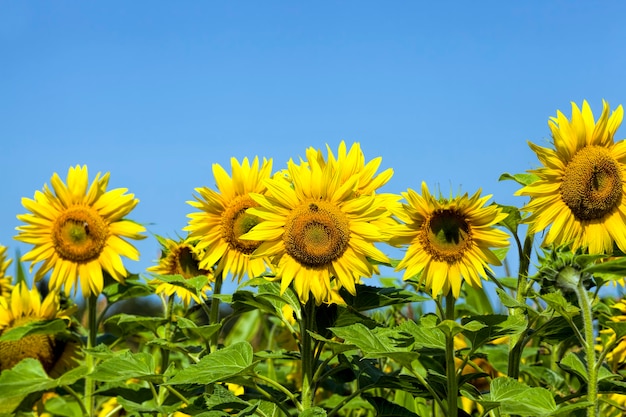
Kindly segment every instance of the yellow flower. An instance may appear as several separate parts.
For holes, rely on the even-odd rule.
[[[366,164],[364,154],[362,151],[359,143],[353,143],[348,152],[345,142],[341,140],[337,153],[337,157],[335,157],[330,147],[327,144],[328,161],[326,161],[322,151],[312,147],[308,148],[306,152],[308,160],[315,160],[319,165],[323,167],[327,164],[339,173],[341,182],[345,182],[353,175],[358,175],[359,178],[355,192],[358,196],[365,194],[369,195],[375,192],[389,181],[393,174],[393,170],[390,168],[376,175],[376,173],[382,161],[381,157],[374,158]],[[393,197],[397,199],[395,195]]]
[[[196,248],[204,253],[199,266],[207,271],[216,265],[215,274],[232,274],[233,278],[240,280],[246,273],[250,279],[259,276],[267,271],[267,261],[261,258],[251,258],[250,255],[261,243],[239,238],[260,221],[257,217],[246,212],[245,210],[258,204],[250,197],[250,193],[266,193],[266,187],[262,181],[271,177],[272,161],[264,159],[261,167],[256,156],[251,164],[246,157],[240,165],[236,159],[231,157],[232,179],[219,164],[213,164],[213,173],[217,184],[218,192],[205,187],[195,189],[200,196],[187,203],[202,211],[189,214],[190,222],[184,230],[190,232],[189,239],[197,241]]]
[[[157,277],[149,282],[153,285],[157,285],[155,292],[158,294],[162,293],[168,296],[176,295],[182,300],[185,307],[189,306],[191,299],[198,303],[202,302],[201,297],[205,296],[204,292],[211,289],[209,284],[214,278],[212,271],[199,268],[199,257],[195,248],[191,243],[184,241],[177,241],[165,238],[157,237],[162,246],[162,250],[161,257],[158,264],[146,269],[149,271],[159,275],[177,275],[187,279],[203,275],[207,276],[206,285],[203,289],[203,292],[199,295],[181,286],[172,284],[161,280]]]
[[[100,294],[103,288],[103,270],[116,280],[122,283],[127,274],[120,256],[128,257],[133,260],[139,260],[138,250],[122,238],[142,239],[145,228],[129,220],[123,219],[138,203],[133,194],[125,194],[127,190],[123,188],[106,191],[109,178],[109,172],[101,177],[99,172],[89,187],[87,166],[69,167],[66,186],[56,172],[51,178],[52,190],[45,184],[42,192],[37,190],[33,200],[24,197],[21,204],[32,213],[17,215],[18,219],[28,224],[16,228],[20,232],[15,238],[26,243],[35,245],[33,249],[22,257],[23,261],[31,261],[31,271],[35,263],[43,262],[35,274],[36,281],[42,279],[47,272],[52,270],[49,284],[51,289],[65,288],[66,295],[79,281],[84,297]]]
[[[390,243],[397,245],[409,245],[403,258],[397,266],[396,270],[406,269],[402,278],[407,279],[419,275],[419,279],[435,297],[442,292],[445,296],[451,291],[455,298],[458,298],[463,279],[473,287],[481,288],[481,277],[486,277],[488,271],[492,271],[489,265],[501,265],[500,261],[492,251],[491,247],[502,248],[508,246],[508,234],[493,227],[507,216],[496,205],[484,206],[491,196],[480,197],[480,190],[469,198],[467,194],[449,199],[436,199],[430,194],[426,184],[422,182],[422,196],[410,189],[403,195],[409,204],[403,204],[403,210],[396,213],[399,219],[405,223],[390,228],[389,232],[392,236]]]
[[[7,247],[0,245],[0,297],[7,296],[11,293],[13,287],[12,282],[12,277],[5,274],[8,268],[12,261],[12,259],[6,259],[6,255]]]
[[[18,340],[0,341],[0,371],[11,368],[25,358],[32,358],[38,360],[46,372],[53,377],[59,376],[66,370],[76,365],[79,357],[79,344],[70,332],[71,322],[69,315],[73,311],[60,310],[59,295],[57,291],[52,291],[42,300],[39,292],[35,286],[29,290],[25,282],[21,282],[14,287],[10,297],[0,297],[0,336],[12,329],[32,322],[49,321],[59,318],[64,320],[68,323],[67,332],[52,334],[34,334],[23,337]]]
[[[322,163],[316,157],[310,157],[299,165],[289,160],[287,171],[290,182],[278,176],[266,181],[269,191],[268,195],[252,194],[252,198],[261,206],[248,209],[248,213],[263,220],[242,238],[263,241],[253,256],[270,257],[276,268],[276,278],[281,280],[281,290],[285,291],[292,284],[302,303],[308,302],[311,293],[317,303],[332,303],[335,298],[334,292],[344,286],[350,293],[355,294],[355,285],[364,277],[371,277],[375,270],[368,258],[381,262],[389,262],[388,258],[374,245],[381,240],[381,232],[374,222],[388,215],[380,200],[374,194],[358,196],[356,192],[360,178],[358,173],[345,177],[342,166]]]
[[[572,117],[570,122],[560,111],[548,122],[552,133],[554,149],[545,148],[529,143],[543,166],[530,172],[536,175],[539,179],[517,191],[515,195],[530,196],[530,201],[523,210],[531,213],[527,220],[530,232],[537,232],[550,227],[544,239],[544,245],[554,244],[558,245],[569,244],[572,251],[586,247],[591,254],[612,253],[614,241],[622,251],[626,251],[626,184],[625,180],[626,164],[626,141],[614,142],[614,135],[623,118],[623,109],[620,105],[609,117],[609,105],[603,101],[603,111],[597,123],[588,104],[585,100],[581,110],[572,102]]]
[[[327,144],[328,161],[327,162],[322,151],[311,147],[307,149],[306,153],[309,160],[316,160],[323,168],[327,163],[339,175],[342,183],[346,181],[353,175],[357,175],[359,179],[356,186],[355,193],[356,196],[365,195],[376,195],[381,206],[391,212],[401,207],[400,196],[392,193],[377,193],[378,189],[384,186],[391,178],[393,174],[393,169],[389,168],[380,173],[376,173],[382,162],[382,157],[377,157],[366,163],[364,154],[359,143],[353,143],[348,151],[345,141],[341,141],[338,148],[336,158],[332,150]],[[382,230],[384,230],[397,223],[390,215],[383,215],[371,222]],[[375,265],[375,272],[378,273],[378,269]]]

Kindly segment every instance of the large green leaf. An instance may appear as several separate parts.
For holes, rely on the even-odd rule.
[[[37,334],[55,334],[67,331],[68,325],[66,321],[62,319],[55,319],[51,320],[45,320],[30,322],[18,327],[13,328],[3,333],[0,337],[0,342],[15,341],[27,336]]]
[[[158,374],[155,369],[154,357],[148,353],[144,352],[133,353],[129,351],[123,351],[105,360],[98,365],[90,376],[95,380],[111,382],[124,382],[133,378],[158,382],[162,380],[163,376]]]
[[[407,334],[401,330],[396,328],[376,328],[371,330],[359,322],[350,326],[331,328],[331,331],[338,337],[343,339],[346,343],[357,346],[363,353],[365,357],[373,358],[384,357],[390,357],[401,363],[409,363],[414,360],[419,356],[417,352],[411,352],[411,345],[407,345]]]
[[[0,374],[0,399],[6,399],[18,396],[23,396],[35,392],[50,390],[62,385],[71,385],[87,373],[87,369],[82,366],[73,369],[64,374],[59,379],[53,379],[49,377],[43,368],[40,362],[32,358],[28,358],[21,361],[11,369],[5,370]]]
[[[491,406],[494,402],[499,405],[501,413],[508,414],[512,414],[524,417],[535,417],[548,416],[556,412],[557,408],[555,401],[551,392],[546,389],[538,387],[530,387],[512,378],[506,377],[499,377],[492,380],[490,387],[490,393],[484,396],[484,401]]]
[[[578,353],[568,352],[559,363],[559,366],[568,372],[576,375],[583,381],[588,382],[588,374],[586,362],[582,352]],[[601,381],[614,378],[618,379],[622,377],[618,374],[614,374],[607,368],[603,366],[598,369],[598,381]]]
[[[247,372],[254,366],[253,359],[253,351],[252,347],[248,342],[242,341],[211,353],[195,364],[183,369],[172,377],[166,384],[209,384],[226,380],[235,376],[243,374]]]
[[[416,349],[438,349],[445,350],[446,346],[446,338],[444,333],[441,328],[438,327],[436,315],[426,315],[420,319],[419,324],[411,320],[407,320],[397,327],[402,331],[413,336]]]
[[[358,311],[365,311],[392,305],[416,302],[422,302],[431,300],[430,298],[420,295],[414,291],[409,291],[404,289],[392,287],[376,287],[359,284],[355,286],[357,294],[353,295],[346,290],[342,288],[341,295],[351,309]]]

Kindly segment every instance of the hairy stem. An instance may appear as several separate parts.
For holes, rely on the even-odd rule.
[[[458,387],[456,371],[455,358],[454,335],[450,334],[446,334],[446,363],[447,385],[448,392],[447,395],[448,401],[447,408],[448,406],[447,415],[450,416],[457,416],[458,412]],[[454,321],[455,319],[455,302],[456,300],[452,292],[449,292],[446,297],[446,319]]]
[[[587,409],[587,417],[594,417],[597,415],[598,405],[598,370],[596,367],[595,341],[593,324],[592,307],[591,301],[581,279],[577,287],[577,295],[583,319],[584,331],[584,346],[586,357],[588,378],[587,395],[587,399],[591,404]]]

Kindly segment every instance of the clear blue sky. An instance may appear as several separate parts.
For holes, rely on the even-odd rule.
[[[0,170],[3,198],[0,207],[0,243],[25,252],[29,247],[14,241],[17,214],[26,212],[19,200],[32,196],[57,171],[64,179],[69,165],[88,164],[91,179],[99,171],[111,173],[110,186],[128,188],[141,201],[129,217],[148,226],[148,232],[173,237],[183,232],[195,186],[214,186],[211,165],[218,162],[229,169],[229,158],[273,157],[275,170],[283,168],[288,159],[303,156],[306,148],[359,141],[367,159],[383,156],[382,169],[392,167],[396,173],[383,191],[400,193],[408,188],[419,189],[422,181],[446,194],[459,191],[472,193],[480,188],[500,203],[520,206],[524,200],[511,194],[518,188],[513,182],[497,182],[501,172],[520,173],[538,164],[526,141],[548,144],[548,119],[559,109],[570,115],[570,103],[587,99],[598,116],[605,98],[613,108],[626,102],[625,2],[525,1],[443,2],[299,1],[111,1],[101,2],[0,0]],[[158,257],[158,242],[151,237],[137,244],[143,256],[139,263],[125,263],[132,272],[140,272]],[[621,128],[617,138],[626,137],[626,128]]]

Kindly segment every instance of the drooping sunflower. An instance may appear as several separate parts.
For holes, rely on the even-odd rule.
[[[374,194],[357,196],[359,173],[345,177],[341,166],[321,163],[317,158],[309,158],[298,165],[291,159],[287,167],[289,182],[282,177],[274,177],[266,182],[269,191],[267,195],[251,194],[260,207],[248,208],[248,213],[263,220],[242,238],[262,242],[253,255],[272,258],[275,267],[276,279],[280,279],[282,292],[291,284],[301,300],[305,304],[312,293],[317,304],[332,302],[337,289],[344,287],[351,293],[356,294],[355,285],[364,277],[371,277],[375,270],[368,258],[381,262],[389,262],[388,258],[374,245],[382,239],[380,229],[373,223],[388,214],[380,200]]]
[[[389,229],[391,245],[408,245],[405,255],[395,269],[399,271],[404,269],[404,280],[418,275],[421,283],[435,296],[441,293],[446,296],[450,291],[458,299],[463,279],[473,287],[482,288],[481,277],[486,277],[491,265],[501,265],[500,261],[491,249],[508,247],[508,235],[494,226],[508,215],[495,205],[484,206],[491,196],[480,197],[480,190],[470,197],[466,194],[452,198],[436,198],[431,195],[426,184],[422,183],[422,196],[410,189],[402,194],[407,201],[402,210],[395,213],[403,223]]]
[[[614,241],[622,251],[626,251],[626,141],[614,142],[614,134],[623,120],[623,107],[619,107],[609,115],[609,105],[604,100],[602,114],[596,123],[588,102],[584,100],[581,111],[573,102],[571,122],[560,110],[549,122],[553,140],[554,150],[529,143],[543,165],[539,168],[528,171],[539,177],[536,181],[518,190],[515,195],[530,196],[530,200],[523,210],[532,214],[526,219],[530,232],[537,232],[549,228],[544,239],[544,246],[553,243],[557,245],[570,244],[573,251],[580,248],[587,249],[591,254],[612,253]]]
[[[7,270],[13,259],[6,259],[7,246],[0,245],[0,297],[8,296],[11,292],[13,287],[12,282],[12,277],[6,274]]]
[[[25,261],[31,261],[31,271],[36,263],[42,262],[35,275],[35,280],[41,280],[47,272],[52,270],[49,285],[52,290],[63,288],[68,295],[73,287],[75,293],[79,282],[84,297],[100,294],[103,288],[103,270],[120,283],[128,276],[120,256],[138,261],[139,255],[138,250],[123,238],[144,239],[145,227],[124,218],[138,203],[133,194],[125,194],[128,189],[120,188],[107,191],[109,172],[102,176],[99,172],[89,187],[87,166],[69,167],[66,185],[56,172],[51,179],[52,190],[45,184],[42,192],[37,190],[33,200],[24,197],[21,204],[32,213],[17,215],[18,219],[28,224],[16,228],[19,232],[15,239],[35,246],[21,258]]]
[[[176,295],[181,299],[185,307],[188,307],[192,299],[198,303],[202,302],[201,297],[205,296],[205,292],[211,290],[210,282],[214,280],[213,271],[199,268],[199,255],[192,243],[184,240],[175,240],[156,236],[161,245],[161,256],[157,265],[152,266],[146,269],[158,275],[149,283],[157,286],[155,292],[158,294],[162,293],[168,296]],[[206,283],[200,295],[182,286],[176,285],[159,279],[159,275],[178,275],[185,279],[193,278],[199,276],[207,276]]]
[[[58,291],[50,291],[43,300],[36,286],[31,289],[28,288],[25,282],[20,282],[13,288],[10,297],[0,297],[0,335],[14,328],[36,321],[50,321],[56,319],[63,319],[67,324],[66,331],[52,334],[36,334],[28,335],[17,340],[0,341],[0,371],[11,368],[25,358],[32,358],[37,360],[41,363],[44,370],[52,377],[57,377],[77,364],[81,356],[78,338],[71,331],[72,324],[70,316],[73,312],[74,307],[69,310],[61,310]]]
[[[264,181],[272,175],[272,160],[263,159],[262,165],[256,156],[251,163],[246,157],[241,164],[235,159],[231,157],[232,179],[219,164],[213,164],[213,172],[217,186],[217,191],[204,187],[194,189],[200,196],[195,196],[196,200],[187,203],[201,211],[189,214],[190,221],[184,230],[189,232],[188,239],[197,241],[195,248],[205,254],[200,260],[199,267],[208,271],[215,266],[215,274],[232,274],[233,279],[240,280],[245,274],[250,278],[259,276],[266,272],[269,266],[265,258],[250,258],[252,253],[261,243],[239,238],[260,221],[257,217],[247,212],[246,209],[259,205],[250,197],[250,193],[266,193]]]

